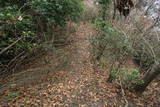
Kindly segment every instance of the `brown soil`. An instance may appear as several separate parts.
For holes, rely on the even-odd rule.
[[[125,99],[127,99],[130,107],[137,107],[135,106],[144,107],[159,107],[160,103],[160,99],[159,99],[158,95],[160,95],[158,91],[159,87],[159,83],[154,83],[150,86],[148,88],[145,93],[139,96],[127,90],[125,91],[126,95],[124,100],[122,91],[119,87],[119,85],[115,83],[107,83],[108,76],[108,72],[97,66],[95,71],[95,65],[91,63],[91,47],[90,42],[88,38],[96,34],[94,26],[87,22],[82,22],[78,24],[70,23],[70,27],[74,28],[75,30],[74,32],[70,32],[72,43],[69,45],[58,50],[58,55],[53,52],[49,52],[26,65],[28,69],[25,69],[19,73],[14,75],[10,77],[8,81],[6,81],[7,85],[1,86],[3,90],[0,95],[0,107],[21,107],[19,106],[26,107],[59,107],[124,107],[126,104]],[[134,66],[134,65],[130,60],[127,67]]]

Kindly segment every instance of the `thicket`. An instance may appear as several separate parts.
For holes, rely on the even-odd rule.
[[[94,61],[95,61],[104,68],[109,70],[109,77],[108,82],[113,82],[111,81],[115,80],[118,82],[120,82],[121,81],[124,87],[129,88],[133,88],[134,86],[134,85],[143,83],[143,81],[138,79],[141,77],[140,76],[140,72],[137,68],[128,69],[123,66],[127,63],[127,60],[134,54],[134,50],[130,42],[126,37],[123,32],[114,27],[114,25],[113,24],[102,19],[96,19],[94,22],[95,25],[98,32],[99,32],[91,41],[93,47],[92,51],[94,59]]]
[[[158,33],[154,31],[155,28],[157,24],[157,21],[159,21],[159,18],[155,19],[154,22],[153,20],[149,20],[146,22],[142,24],[142,22],[145,20],[137,21],[141,19],[140,17],[132,16],[132,21],[131,21],[127,24],[123,21],[118,23],[118,21],[117,20],[117,25],[110,23],[109,18],[110,12],[109,5],[111,5],[111,2],[103,0],[100,0],[99,5],[100,3],[100,8],[101,18],[98,18],[94,23],[96,26],[98,33],[92,40],[93,49],[94,57],[95,61],[106,68],[109,68],[110,74],[109,81],[117,80],[123,84],[126,88],[131,88],[139,92],[143,92],[145,89],[149,84],[151,82],[156,78],[159,73],[160,75],[159,68],[160,68],[159,61],[159,37]],[[136,64],[140,64],[139,69],[128,70],[123,68],[128,58],[139,63]],[[123,29],[123,24],[127,25],[129,26]],[[149,25],[146,23],[149,22],[147,23],[153,22],[153,23]],[[134,18],[136,18],[136,22],[135,20],[133,21]],[[108,64],[107,61],[111,61]],[[143,69],[144,72],[142,72],[142,67]],[[127,82],[130,81],[130,83]]]
[[[153,19],[148,16],[146,18],[144,15],[145,11],[143,11],[139,13],[139,16],[136,15],[136,13],[132,13],[132,17],[133,16],[136,18],[131,18],[129,22],[128,26],[131,26],[128,28],[124,28],[125,31],[132,44],[132,46],[135,51],[133,55],[133,59],[134,59],[141,69],[141,74],[143,75],[142,80],[143,78],[144,83],[136,87],[135,90],[140,91],[138,92],[143,92],[145,89],[152,81],[157,79],[158,80],[160,72],[159,67],[160,69],[160,49],[159,42],[160,44],[159,37],[159,31],[158,33],[159,25],[158,27],[159,23],[160,17]]]
[[[111,68],[109,69],[110,75],[108,81],[111,82],[114,80],[118,81],[119,82],[121,81],[123,85],[127,88],[129,88],[133,87],[133,84],[139,84],[143,82],[139,80],[140,74],[139,70],[135,69],[131,70],[124,69],[123,66],[126,62],[129,57],[134,53],[134,50],[131,45],[129,40],[125,34],[124,33],[124,32],[117,28],[116,27],[116,26],[109,21],[111,19],[109,19],[111,3],[113,3],[109,0],[99,0],[100,14],[101,17],[98,18],[93,22],[96,27],[98,34],[92,38],[91,42],[93,47],[92,51],[94,60],[96,63],[100,65],[106,69]],[[128,84],[128,81],[130,81],[130,84]]]
[[[1,0],[0,3],[0,70],[0,74],[4,73],[4,71],[8,71],[8,68],[12,65],[17,65],[15,64],[20,58],[22,62],[22,57],[26,59],[25,54],[28,53],[32,52],[35,48],[43,47],[43,43],[46,41],[52,40],[53,45],[55,40],[53,29],[57,28],[59,26],[64,27],[67,22],[67,21],[71,21],[78,22],[82,14],[83,10],[83,5],[81,1],[79,0]]]

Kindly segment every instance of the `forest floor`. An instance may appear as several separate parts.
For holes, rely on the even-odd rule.
[[[1,84],[3,90],[0,94],[0,107],[46,107],[124,107],[128,102],[130,107],[159,107],[160,105],[159,91],[160,87],[160,83],[154,83],[148,87],[146,91],[141,95],[137,95],[127,90],[125,90],[126,95],[125,96],[119,84],[115,83],[111,83],[107,82],[108,76],[108,72],[100,67],[96,66],[92,63],[91,46],[89,38],[96,34],[96,31],[93,25],[86,21],[78,23],[80,24],[69,23],[69,25],[73,30],[69,32],[70,38],[72,41],[70,44],[58,50],[57,54],[53,54],[53,52],[49,52],[37,58],[33,61],[23,67],[23,71],[14,75],[10,77],[4,81],[0,81],[0,86]],[[5,83],[6,85],[2,85]]]

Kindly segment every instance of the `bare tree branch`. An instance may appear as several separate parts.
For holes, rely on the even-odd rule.
[[[18,39],[10,45],[2,50],[0,51],[0,55],[6,51],[13,46],[23,38],[20,38]]]

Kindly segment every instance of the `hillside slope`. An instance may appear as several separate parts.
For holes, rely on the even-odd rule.
[[[37,107],[124,107],[126,104],[125,100],[127,99],[127,104],[128,102],[130,107],[137,107],[135,106],[144,107],[159,107],[160,103],[160,99],[158,99],[159,92],[158,91],[160,85],[157,83],[152,84],[148,89],[143,95],[139,96],[125,89],[126,95],[125,97],[124,94],[119,84],[113,83],[107,83],[108,76],[108,72],[99,67],[98,67],[91,63],[92,59],[91,50],[92,46],[91,46],[89,38],[93,36],[97,33],[93,25],[85,21],[83,21],[78,24],[69,23],[70,29],[74,29],[73,31],[69,32],[71,43],[68,45],[60,49],[58,55],[54,54],[51,52],[46,53],[28,64],[27,64],[21,72],[10,77],[6,81],[5,85],[3,85],[3,90],[0,96],[0,107],[7,107],[11,106],[16,107],[22,106],[27,107],[32,107],[30,106]],[[94,8],[92,0],[88,0],[85,5],[90,8]],[[1,82],[4,84],[4,81]]]

